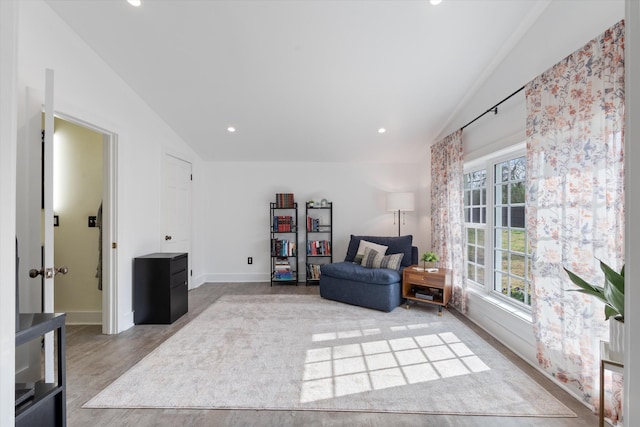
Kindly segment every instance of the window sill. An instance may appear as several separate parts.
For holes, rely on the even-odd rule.
[[[476,297],[481,299],[486,302],[491,304],[500,309],[529,323],[533,323],[531,313],[506,302],[501,300],[500,298],[497,298],[488,294],[483,291],[477,289],[472,286],[470,286],[466,289]]]

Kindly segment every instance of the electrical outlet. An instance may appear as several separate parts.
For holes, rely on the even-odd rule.
[[[252,257],[248,257],[247,259],[247,263],[250,264],[254,263],[253,262],[253,258]]]

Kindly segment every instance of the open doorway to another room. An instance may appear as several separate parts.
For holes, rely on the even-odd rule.
[[[68,275],[57,275],[54,292],[55,312],[65,312],[67,316],[67,324],[86,324],[101,325],[103,305],[102,287],[102,214],[104,165],[103,156],[104,134],[75,123],[56,117],[54,122],[53,167],[54,249],[55,265],[68,267]]]

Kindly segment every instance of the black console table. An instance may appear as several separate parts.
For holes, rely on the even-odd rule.
[[[56,331],[57,347],[57,383],[47,383],[41,380],[33,384],[16,384],[16,402],[21,395],[25,400],[15,406],[15,426],[49,426],[62,427],[66,426],[66,385],[65,342],[65,321],[66,315],[62,313],[34,313],[32,314],[20,314],[20,321],[15,343],[16,347],[43,336],[48,332]]]

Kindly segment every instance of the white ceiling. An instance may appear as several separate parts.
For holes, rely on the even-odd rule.
[[[548,1],[524,0],[447,0],[435,7],[426,0],[228,0],[142,0],[142,6],[136,9],[123,0],[45,0],[114,71],[205,160],[224,161],[414,162],[421,157],[460,107],[530,26]],[[234,134],[227,131],[229,125],[238,129]],[[379,135],[380,126],[388,130]]]

